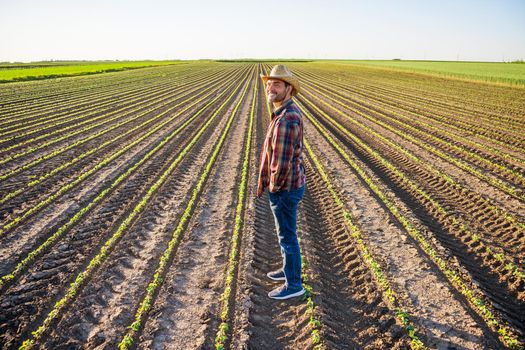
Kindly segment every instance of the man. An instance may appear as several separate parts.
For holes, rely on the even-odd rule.
[[[291,98],[300,92],[299,82],[284,65],[275,65],[268,76],[260,75],[266,85],[268,102],[272,104],[273,110],[269,126],[262,149],[257,193],[257,197],[261,197],[267,187],[268,188],[270,205],[275,221],[276,229],[283,259],[283,265],[281,269],[266,274],[271,279],[277,281],[285,281],[284,285],[271,291],[268,296],[274,299],[286,299],[303,295],[305,292],[302,286],[301,275],[301,255],[296,232],[296,215],[298,205],[304,194],[305,188],[305,174],[302,157],[303,141],[303,121],[299,109]]]

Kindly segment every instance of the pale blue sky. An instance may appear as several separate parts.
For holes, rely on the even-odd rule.
[[[362,1],[327,0],[321,1],[271,0],[254,2],[237,0],[211,1],[153,0],[149,1],[99,0],[82,1],[68,0],[0,0],[0,61],[26,61],[60,59],[188,59],[211,58],[284,58],[408,59],[505,61],[525,58],[525,0],[477,1],[427,0],[400,0],[396,1],[376,0]]]

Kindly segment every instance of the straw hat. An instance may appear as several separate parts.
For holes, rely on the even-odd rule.
[[[276,79],[284,81],[288,83],[293,86],[292,96],[297,95],[300,91],[300,85],[298,79],[290,72],[286,66],[282,65],[275,65],[272,69],[269,75],[260,75],[264,82],[270,79]]]

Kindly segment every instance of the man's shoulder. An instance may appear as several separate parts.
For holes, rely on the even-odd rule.
[[[289,104],[286,109],[288,115],[289,114],[293,114],[297,116],[301,117],[301,113],[299,109],[299,108],[295,102],[293,102]]]
[[[287,105],[282,114],[282,121],[291,122],[300,122],[302,117],[301,113],[297,105],[292,101],[291,103]]]

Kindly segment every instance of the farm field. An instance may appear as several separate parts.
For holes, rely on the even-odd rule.
[[[475,62],[453,61],[428,61],[406,60],[350,60],[339,62],[342,63],[357,65],[364,65],[374,67],[416,72],[425,74],[458,78],[468,80],[477,80],[512,85],[525,86],[525,65],[521,62]]]
[[[197,62],[145,68],[95,75],[2,84],[0,88],[0,341],[1,349],[312,349],[523,349],[525,338],[525,88],[469,81],[335,62],[286,62],[302,83],[303,92],[295,99],[304,116],[307,189],[299,210],[298,229],[303,257],[303,279],[309,295],[302,299],[273,301],[265,294],[275,287],[265,273],[278,268],[281,259],[267,197],[255,199],[259,154],[270,116],[260,73],[269,72],[273,62]]]

